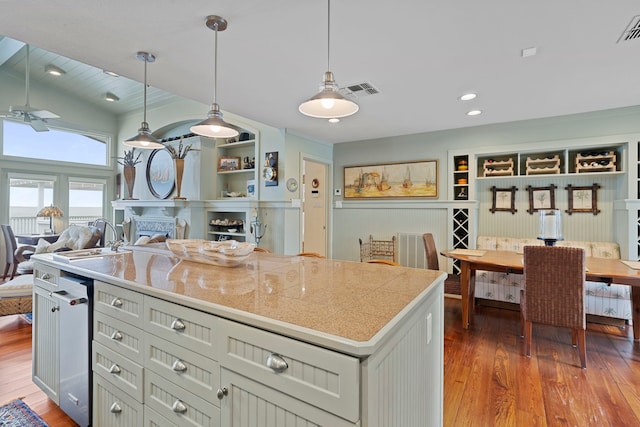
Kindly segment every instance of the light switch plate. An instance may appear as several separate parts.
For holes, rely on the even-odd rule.
[[[342,190],[340,188],[336,188],[335,190],[334,188],[334,195],[337,196],[341,196],[342,194]]]

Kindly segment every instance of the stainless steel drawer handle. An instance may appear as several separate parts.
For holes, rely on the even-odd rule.
[[[226,387],[222,387],[217,390],[217,396],[219,400],[222,400],[224,396],[228,395],[228,390]]]
[[[123,339],[123,335],[118,331],[115,331],[111,336],[112,341],[113,340],[120,341]]]
[[[184,323],[179,319],[175,319],[171,324],[171,328],[177,331],[183,331],[186,327]]]
[[[172,410],[177,413],[183,413],[187,412],[187,408],[180,400],[176,400],[173,404],[172,406]]]
[[[113,364],[109,370],[109,373],[113,374],[117,374],[121,373],[121,369],[117,364]]]
[[[284,372],[288,367],[288,365],[284,358],[278,354],[272,352],[268,357],[266,362],[266,366],[274,371],[274,372],[279,373]]]
[[[184,372],[187,370],[187,366],[180,360],[178,359],[174,361],[174,362],[172,365],[172,369],[177,372]]]
[[[114,298],[111,303],[111,306],[118,308],[121,308],[123,304],[122,300],[121,300],[118,298]]]
[[[112,413],[117,414],[122,412],[122,409],[118,402],[114,402],[110,407],[109,411]]]

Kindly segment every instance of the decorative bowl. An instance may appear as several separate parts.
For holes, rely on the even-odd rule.
[[[170,239],[166,241],[169,249],[177,256],[182,259],[202,263],[225,267],[234,267],[243,263],[253,251],[255,244],[230,240],[219,242],[196,239]]]

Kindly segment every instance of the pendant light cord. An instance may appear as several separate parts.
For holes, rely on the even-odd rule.
[[[147,69],[148,57],[144,57],[144,84],[143,99],[144,103],[143,114],[143,120],[146,124],[147,121],[147,117],[146,119],[147,113]]]
[[[328,21],[327,40],[327,71],[331,71],[330,64],[330,22],[331,18],[330,7],[330,0],[326,0],[328,1],[328,18],[327,23]]]
[[[214,48],[214,83],[213,100],[214,104],[217,104],[217,56],[218,34],[218,23],[215,23],[214,26],[215,37]]]

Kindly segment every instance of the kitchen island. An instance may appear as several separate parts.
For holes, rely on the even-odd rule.
[[[49,254],[35,256],[36,287],[40,281],[52,285],[66,274],[94,280],[92,361],[93,371],[93,425],[133,425],[276,426],[285,425],[364,426],[436,426],[442,424],[443,382],[443,272],[327,259],[283,256],[256,252],[243,264],[232,269],[184,261],[168,254],[139,250],[59,263]],[[34,364],[39,349],[34,345]]]

